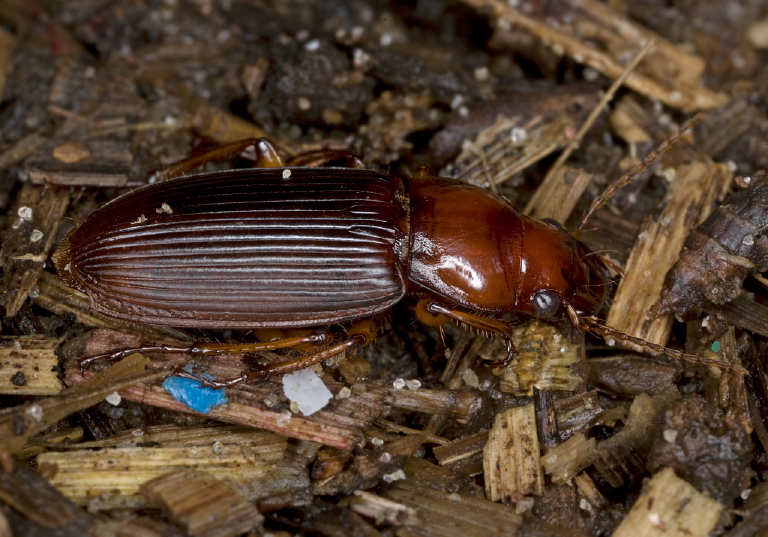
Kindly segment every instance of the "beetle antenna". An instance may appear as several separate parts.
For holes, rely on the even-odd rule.
[[[589,209],[585,214],[578,228],[574,233],[574,237],[577,238],[584,232],[584,227],[595,211],[601,207],[634,177],[646,169],[654,162],[658,159],[671,147],[691,128],[705,117],[703,113],[698,113],[689,119],[676,131],[653,150],[640,162],[614,182],[609,185],[592,203]]]
[[[603,324],[593,317],[580,316],[570,304],[567,308],[568,316],[573,325],[582,330],[598,335],[604,339],[611,339],[624,343],[635,345],[654,355],[665,355],[680,360],[700,365],[713,365],[720,368],[746,374],[747,370],[738,365],[723,361],[701,357],[665,347],[622,332]]]

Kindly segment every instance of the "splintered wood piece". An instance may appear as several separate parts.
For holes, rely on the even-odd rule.
[[[598,392],[594,390],[588,392],[578,393],[569,397],[557,398],[553,403],[556,419],[558,432],[561,439],[567,439],[572,435],[579,432],[585,433],[590,426],[595,418],[605,410],[600,406]]]
[[[566,222],[576,206],[581,196],[592,180],[592,175],[588,172],[563,165],[554,174],[548,175],[545,180],[540,184],[535,193],[525,208],[524,213],[529,216],[538,219],[550,218],[562,223]]]
[[[551,449],[542,457],[542,465],[546,473],[551,475],[554,484],[564,484],[590,465],[597,441],[593,438],[587,439],[583,432],[574,435],[566,441]]]
[[[655,422],[664,410],[674,401],[680,398],[680,394],[675,386],[670,386],[667,390],[653,397],[643,394],[636,397],[631,406],[623,429],[610,438],[597,444],[596,449],[592,451],[593,457],[592,463],[606,482],[613,487],[617,488],[625,485],[627,480],[645,471],[647,455],[652,446],[654,438],[653,431]]]
[[[626,264],[627,270],[618,287],[606,324],[617,330],[659,345],[666,344],[674,317],[670,313],[654,319],[648,319],[648,312],[659,299],[666,273],[677,259],[686,237],[708,214],[715,201],[723,197],[729,186],[731,175],[726,165],[703,161],[695,161],[677,168],[665,200],[665,206],[657,219],[646,218]],[[635,349],[643,353],[641,348]]]
[[[460,169],[458,178],[468,183],[480,185],[487,184],[496,185],[507,181],[515,175],[568,144],[577,126],[575,120],[564,115],[542,123],[525,124],[521,125],[514,119],[499,122],[480,133],[478,142],[466,144],[455,163]],[[481,141],[485,139],[490,139],[486,148]],[[512,140],[515,135],[521,137],[520,142]]]
[[[543,490],[543,474],[540,463],[540,448],[537,432],[534,405],[530,404],[525,406],[509,409],[497,415],[484,450],[483,463],[487,497],[492,501],[506,501],[519,502],[526,496],[531,494],[540,495]]]
[[[73,413],[91,406],[103,400],[106,396],[127,386],[147,380],[157,379],[165,375],[165,371],[142,371],[147,362],[138,355],[128,357],[109,369],[95,376],[83,385],[63,390],[59,394],[4,409],[0,413],[0,451],[6,451],[12,454],[18,452],[26,445],[29,438]]]
[[[515,536],[522,523],[522,516],[509,506],[497,504],[487,500],[421,486],[411,479],[395,482],[381,494],[386,498],[403,506],[402,511],[407,509],[415,511],[415,521],[412,516],[398,522],[402,525],[397,535],[430,537],[503,536]]]
[[[503,369],[499,391],[521,396],[532,395],[535,388],[550,391],[573,391],[584,382],[574,371],[573,366],[579,359],[579,345],[571,343],[552,325],[535,320],[513,329],[512,339],[517,351],[516,363],[509,367]]]
[[[58,376],[58,358],[54,353],[60,343],[58,339],[44,338],[32,336],[22,336],[20,337],[8,337],[0,339],[0,393],[7,394],[30,395],[53,395],[58,393],[63,389],[63,385]]]
[[[69,193],[65,191],[58,191],[26,183],[20,190],[11,215],[11,224],[2,235],[2,249],[0,253],[3,269],[3,288],[8,290],[4,299],[7,318],[14,316],[35,287],[44,265],[48,260],[64,213],[69,203]]]
[[[114,186],[125,186],[128,182],[130,166],[133,158],[128,142],[93,141],[56,141],[43,145],[27,162],[27,169],[31,182],[35,184],[54,184],[70,186],[99,186],[103,187]]]
[[[148,501],[139,493],[141,485],[168,472],[190,469],[203,470],[214,477],[235,482],[249,500],[285,493],[303,493],[309,485],[307,470],[304,465],[278,464],[284,459],[287,442],[283,437],[280,442],[265,441],[263,445],[240,446],[215,443],[205,446],[175,447],[141,447],[109,448],[101,450],[79,450],[42,453],[37,458],[38,464],[55,464],[58,470],[50,482],[63,494],[77,505],[88,505],[93,509],[148,506]]]
[[[672,107],[688,111],[713,108],[724,102],[727,97],[702,86],[699,80],[704,70],[704,62],[700,57],[684,51],[659,35],[622,15],[607,5],[596,0],[566,0],[555,5],[557,9],[526,0],[512,6],[509,2],[498,0],[463,0],[468,4],[480,9],[499,20],[499,25],[512,25],[525,29],[559,55],[565,55],[598,71],[611,78],[617,78],[624,72],[626,63],[650,41],[655,43],[654,48],[626,80],[627,86],[651,99],[660,101]]]
[[[58,492],[46,479],[23,463],[8,457],[0,467],[0,502],[11,508],[26,519],[27,525],[15,526],[15,533],[6,532],[2,535],[22,535],[20,528],[24,527],[23,535],[38,537],[46,535],[68,536],[81,535],[96,535],[92,528],[96,522],[95,517],[75,505]]]
[[[469,458],[481,453],[488,440],[488,431],[483,431],[460,438],[444,445],[433,448],[433,453],[438,462],[441,466],[450,465]]]
[[[645,537],[683,535],[690,537],[705,537],[713,531],[724,508],[720,503],[699,492],[691,485],[676,476],[672,469],[666,468],[655,475],[648,483],[644,492],[637,500],[626,517],[613,534],[613,537]]]
[[[185,529],[187,533],[193,536],[210,537],[229,537],[259,529],[264,519],[253,503],[248,501],[240,491],[225,481],[217,478],[204,471],[189,469],[170,472],[147,482],[141,486],[141,493],[155,505],[163,507],[170,517]]]

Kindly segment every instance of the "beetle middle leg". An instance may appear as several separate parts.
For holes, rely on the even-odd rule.
[[[258,168],[279,168],[289,166],[319,167],[334,161],[341,161],[345,167],[358,168],[362,169],[366,167],[360,158],[348,151],[326,149],[302,153],[286,161],[272,142],[265,138],[249,138],[218,147],[199,155],[188,158],[171,165],[159,171],[152,176],[153,181],[158,182],[182,176],[210,162],[221,161],[237,155],[241,155],[254,161],[254,166]],[[249,154],[248,148],[253,148],[254,155]]]
[[[369,319],[354,324],[347,332],[344,340],[330,345],[320,350],[295,358],[273,363],[262,367],[256,370],[244,371],[238,376],[230,379],[214,380],[191,373],[183,369],[178,369],[174,375],[199,381],[203,386],[217,389],[230,387],[242,383],[248,383],[255,380],[277,375],[283,375],[312,366],[340,354],[345,351],[354,349],[370,343],[376,336],[376,330],[375,323]]]

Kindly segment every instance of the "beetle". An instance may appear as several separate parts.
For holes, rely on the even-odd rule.
[[[453,320],[483,333],[503,336],[512,355],[511,324],[500,318],[508,313],[550,320],[568,318],[581,329],[637,343],[636,339],[599,324],[592,318],[606,302],[610,276],[604,262],[559,225],[526,217],[507,200],[481,188],[419,170],[406,184],[400,177],[366,168],[356,156],[344,151],[318,151],[300,155],[286,162],[268,139],[238,141],[217,151],[216,158],[255,147],[257,168],[183,175],[212,156],[195,157],[161,171],[157,178],[164,180],[134,190],[106,204],[68,234],[52,257],[58,273],[67,284],[88,294],[93,309],[111,317],[160,325],[213,328],[307,328],[348,322],[347,336],[338,342],[324,329],[252,344],[199,343],[191,347],[147,346],[81,359],[81,364],[103,357],[118,358],[136,351],[186,352],[201,355],[311,347],[310,353],[221,381],[206,380],[207,386],[222,387],[303,368],[374,340],[377,328],[368,319],[389,309],[408,293],[419,295],[416,317],[433,325]],[[349,167],[318,167],[341,160]],[[668,350],[648,343],[650,349],[661,353]]]

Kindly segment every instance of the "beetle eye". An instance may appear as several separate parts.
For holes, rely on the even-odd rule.
[[[561,300],[557,293],[551,290],[542,290],[534,294],[533,307],[535,316],[542,319],[554,317],[560,309]]]
[[[554,219],[550,218],[545,218],[541,220],[541,221],[549,225],[562,230],[566,230],[565,229],[561,223]]]

